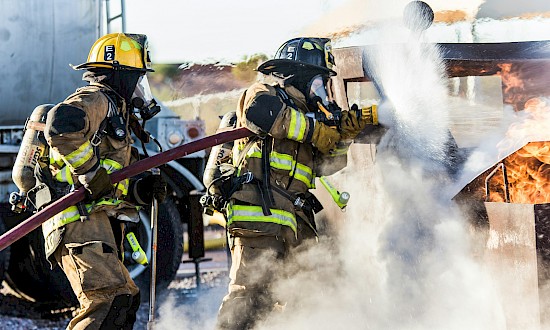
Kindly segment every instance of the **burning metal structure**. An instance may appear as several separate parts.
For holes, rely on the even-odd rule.
[[[450,163],[450,172],[455,173],[456,188],[452,198],[461,208],[468,219],[474,243],[481,247],[473,253],[490,269],[495,285],[500,295],[508,329],[530,328],[535,329],[550,321],[544,298],[550,271],[550,41],[533,41],[529,42],[478,44],[468,43],[438,44],[448,79],[449,99],[456,105],[450,128],[455,149],[454,158]],[[335,48],[338,75],[334,79],[335,99],[345,110],[355,103],[362,107],[384,98],[383,89],[370,73],[368,57],[376,46]],[[488,143],[487,134],[504,126],[506,131],[483,151],[483,160],[468,168],[468,162]],[[366,152],[372,147],[352,149],[351,159],[358,156],[352,154]],[[365,144],[378,142],[371,140],[363,140]],[[385,129],[380,129],[380,137]]]

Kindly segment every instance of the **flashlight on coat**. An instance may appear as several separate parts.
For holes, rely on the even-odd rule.
[[[336,204],[341,208],[339,209],[343,209],[346,207],[350,197],[350,194],[347,192],[342,192],[340,193],[335,187],[330,184],[325,176],[323,176],[319,178],[319,179],[323,186],[324,186],[331,196]]]
[[[133,251],[132,255],[131,256],[134,261],[142,265],[147,265],[148,263],[147,257],[145,252],[144,251],[141,247],[134,233],[133,232],[129,232],[126,236],[127,239]]]

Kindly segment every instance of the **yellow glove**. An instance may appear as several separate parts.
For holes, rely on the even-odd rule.
[[[315,122],[314,130],[312,136],[311,142],[321,153],[325,154],[329,154],[331,150],[335,149],[335,145],[341,140],[340,134],[337,130],[319,122]]]
[[[354,104],[350,110],[351,111],[343,111],[341,121],[341,134],[342,140],[346,140],[353,139],[369,124],[374,125],[378,125],[378,117],[376,104],[362,109],[358,109],[357,105]]]

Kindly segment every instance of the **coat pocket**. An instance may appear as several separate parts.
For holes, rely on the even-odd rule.
[[[101,241],[93,241],[84,243],[75,243],[65,244],[69,252],[68,258],[70,258],[78,276],[79,283],[83,291],[87,291],[111,288],[117,288],[123,286],[126,282],[123,272],[123,266],[117,257],[116,251],[116,247]]]

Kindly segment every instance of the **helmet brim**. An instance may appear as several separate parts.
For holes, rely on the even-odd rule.
[[[132,70],[146,72],[154,72],[154,70],[152,69],[145,69],[126,66],[121,65],[115,66],[109,63],[101,62],[87,62],[75,66],[71,64],[69,65],[75,70],[85,70],[97,68],[103,68],[117,70]]]
[[[292,75],[308,73],[319,74],[326,74],[330,76],[335,76],[337,73],[334,71],[324,67],[311,64],[299,61],[284,59],[271,59],[259,65],[256,70],[264,74],[268,75],[274,73],[278,73],[284,76],[288,76]]]

